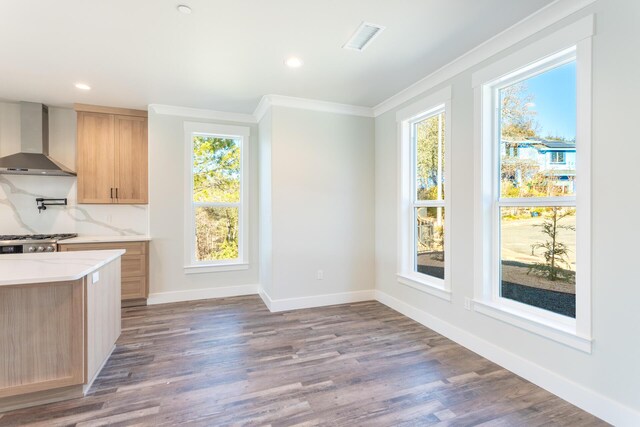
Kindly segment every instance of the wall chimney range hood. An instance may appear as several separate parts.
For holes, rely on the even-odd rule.
[[[49,157],[49,134],[48,107],[40,103],[20,102],[20,152],[6,156],[0,158],[0,174],[27,175],[64,176],[76,176],[74,172]]]

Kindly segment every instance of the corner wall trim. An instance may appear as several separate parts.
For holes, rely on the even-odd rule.
[[[318,295],[306,297],[275,299],[271,298],[265,290],[261,288],[259,294],[271,312],[277,312],[300,309],[334,305],[365,301],[370,301],[375,300],[375,290],[369,290],[338,293]]]
[[[156,293],[150,294],[146,304],[151,305],[198,300],[230,297],[234,296],[253,295],[258,294],[259,289],[259,285],[255,284],[251,285],[243,285],[223,287],[209,288]]]
[[[640,425],[640,413],[624,405],[590,389],[586,388],[504,349],[445,321],[376,289],[375,294],[377,301],[429,328],[487,359],[518,375],[586,411],[616,426],[635,426]]]
[[[256,122],[260,122],[264,116],[271,106],[270,97],[267,95],[261,97],[261,99],[259,103],[255,109],[253,113],[254,119],[255,117]]]

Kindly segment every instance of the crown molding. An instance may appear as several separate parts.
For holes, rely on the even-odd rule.
[[[258,123],[266,113],[270,107],[275,106],[333,113],[366,117],[374,117],[372,108],[303,98],[290,97],[279,95],[264,95],[260,101],[253,114],[225,112],[205,109],[157,104],[150,104],[149,109],[157,114],[179,116],[184,117],[247,123]]]
[[[275,106],[316,111],[332,113],[365,117],[374,117],[373,109],[367,107],[338,103],[309,99],[270,94],[272,95],[264,95],[254,112],[254,118],[258,121],[263,117],[270,107]]]
[[[487,59],[595,2],[597,0],[556,0],[525,18],[401,91],[373,107],[358,106],[311,99],[271,94],[262,97],[253,114],[233,113],[203,109],[155,104],[148,105],[155,113],[168,115],[246,123],[258,123],[271,106],[275,106],[365,117],[376,117],[401,105]]]
[[[254,111],[253,115],[256,121],[259,122],[261,121],[263,117],[271,106],[268,95],[264,95],[261,99],[259,103]]]
[[[158,104],[150,104],[148,108],[158,114],[204,119],[219,120],[232,122],[249,123],[258,123],[253,114],[225,112],[213,110],[192,108],[188,107],[174,106]]]
[[[591,4],[597,0],[557,0],[525,18],[464,54],[372,108],[376,117],[393,109],[414,98],[468,69],[559,21]]]

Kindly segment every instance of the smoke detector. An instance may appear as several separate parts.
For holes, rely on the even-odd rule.
[[[366,22],[362,22],[352,36],[343,47],[345,49],[349,49],[359,51],[363,51],[386,27]]]

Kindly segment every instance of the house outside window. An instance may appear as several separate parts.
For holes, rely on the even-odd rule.
[[[450,89],[446,88],[398,112],[397,117],[400,129],[401,175],[399,225],[399,242],[398,279],[401,283],[445,299],[450,300],[450,261],[449,241],[450,213]]]
[[[481,179],[477,182],[475,271],[474,308],[480,312],[587,352],[591,350],[590,291],[590,212],[591,43],[592,25],[578,25],[576,30],[586,33],[572,46],[558,46],[552,36],[479,71],[473,75],[476,99],[478,147],[476,159]]]
[[[248,146],[249,128],[246,127],[187,122],[185,126],[186,152],[186,179],[187,197],[185,215],[186,250],[185,255],[185,272],[194,273],[248,268],[247,257],[248,205]]]

